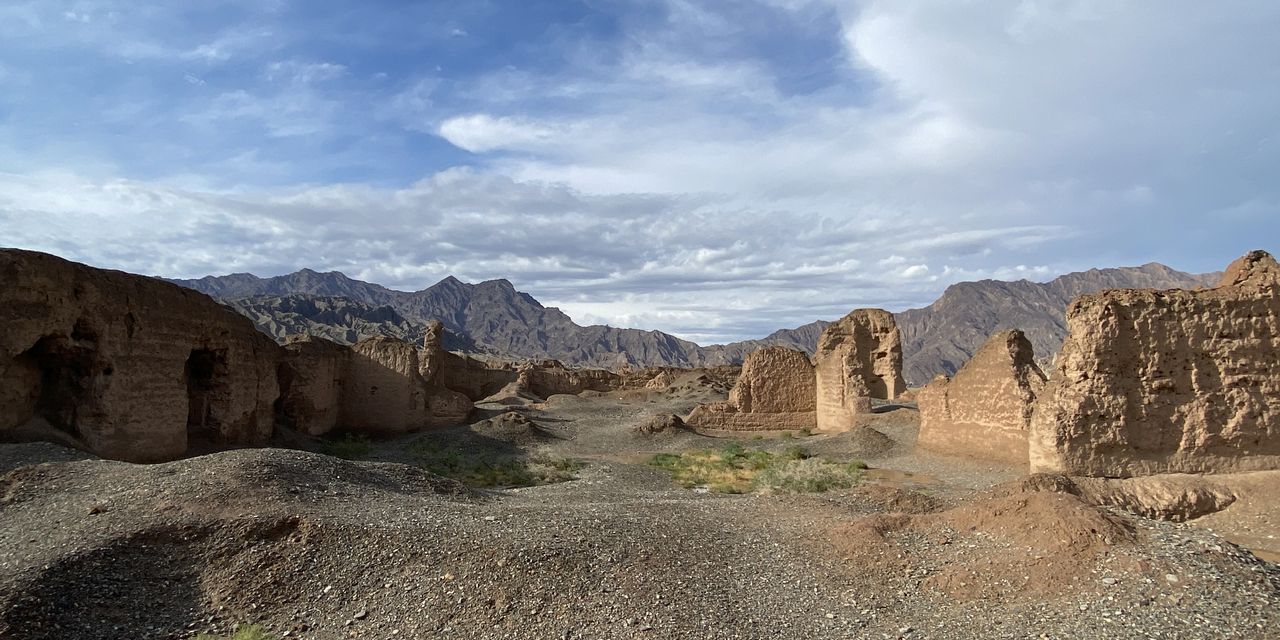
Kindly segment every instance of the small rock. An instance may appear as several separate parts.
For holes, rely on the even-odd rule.
[[[1102,582],[1107,585],[1113,585],[1117,584],[1118,580],[1112,577],[1107,577],[1102,579]]]
[[[368,611],[363,609],[355,614],[354,618],[357,620],[361,620],[365,619],[368,615]]]

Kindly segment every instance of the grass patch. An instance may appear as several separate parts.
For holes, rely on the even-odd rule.
[[[676,483],[685,488],[706,487],[711,491],[720,493],[775,492],[818,492],[850,487],[857,483],[866,465],[860,461],[837,463],[815,458],[802,446],[790,446],[777,453],[756,449],[747,449],[735,441],[719,450],[696,450],[679,453],[661,453],[653,456],[648,464],[668,471]]]
[[[788,460],[764,470],[754,478],[756,489],[765,492],[818,493],[832,490],[852,487],[859,481],[861,472],[866,466],[859,461],[845,464],[832,463],[818,458],[805,458]]]
[[[556,483],[577,479],[575,473],[585,467],[585,462],[571,458],[538,458],[526,459],[521,457],[482,452],[465,454],[459,451],[446,449],[436,442],[428,439],[421,439],[410,445],[409,450],[418,466],[439,475],[455,479],[473,487],[525,487]]]
[[[270,634],[262,627],[258,625],[243,625],[237,627],[236,631],[230,636],[216,636],[208,634],[200,634],[195,637],[195,640],[277,640],[277,637]]]
[[[372,445],[368,437],[364,435],[347,433],[342,439],[324,441],[319,448],[320,453],[348,460],[357,460],[367,457],[371,451]]]

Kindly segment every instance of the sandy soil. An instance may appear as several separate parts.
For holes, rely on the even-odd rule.
[[[161,465],[144,466],[94,460],[48,445],[0,445],[0,517],[0,639],[183,638],[258,621],[278,635],[307,638],[1117,638],[1272,638],[1280,627],[1280,569],[1218,535],[1227,530],[1255,543],[1275,534],[1273,510],[1262,499],[1240,500],[1223,512],[1185,524],[1158,522],[1088,505],[1071,494],[1043,490],[1049,482],[1026,483],[1018,469],[912,453],[917,418],[910,406],[884,406],[851,434],[792,437],[674,432],[639,436],[632,429],[658,415],[683,414],[716,393],[692,389],[673,394],[635,393],[587,397],[559,396],[525,407],[485,406],[475,415],[478,425],[377,443],[368,462],[350,462],[306,452],[275,449],[230,451]],[[797,445],[834,460],[862,459],[872,467],[855,488],[820,494],[728,495],[677,488],[663,471],[643,464],[654,453],[723,446],[730,440],[774,451]],[[520,489],[472,490],[404,464],[421,438],[462,448],[586,461],[574,481]],[[533,427],[491,420],[514,409]]]

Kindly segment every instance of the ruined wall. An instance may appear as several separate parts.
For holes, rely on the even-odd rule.
[[[813,360],[816,373],[817,394],[816,399],[817,426],[820,430],[837,432],[853,429],[856,414],[871,412],[871,398],[893,399],[906,390],[906,383],[902,376],[902,349],[901,338],[892,314],[878,309],[858,309],[826,328],[820,338]]]
[[[375,433],[401,433],[429,427],[456,424],[466,417],[473,407],[469,398],[462,394],[448,389],[435,380],[423,379],[420,359],[426,356],[416,346],[394,338],[372,337],[358,342],[350,347],[351,354],[341,389],[341,424],[345,429]]]
[[[917,447],[941,453],[1004,461],[1021,466],[1026,465],[1028,458],[1028,433],[1036,397],[1046,383],[1046,377],[1036,364],[1032,346],[1021,331],[1005,331],[993,335],[951,379],[941,375],[919,392],[917,399],[921,419]]]
[[[18,250],[0,250],[0,365],[0,432],[55,430],[102,457],[141,462],[171,460],[187,452],[190,440],[249,445],[266,444],[273,428],[273,404],[279,392],[275,372],[280,349],[245,318],[197,292],[151,278],[92,268],[45,254]]]
[[[1031,471],[1119,477],[1178,472],[1229,472],[1280,468],[1280,268],[1269,254],[1255,251],[1231,265],[1218,288],[1199,291],[1115,290],[1084,296],[1073,302],[1066,313],[1070,334],[1055,364],[1050,381],[1037,404],[1030,437]]]
[[[447,354],[436,340],[428,340],[421,348],[396,338],[384,337],[368,338],[348,347],[315,337],[300,335],[288,338],[284,347],[285,355],[279,374],[282,392],[278,407],[281,424],[307,435],[322,435],[336,429],[381,434],[396,434],[430,427],[457,424],[464,420],[474,407],[466,394],[448,389],[442,382],[449,369],[442,365]]]
[[[715,387],[728,390],[735,384],[741,373],[741,365],[718,365],[720,366],[688,368],[673,367],[624,368],[618,372],[621,377],[620,388],[626,390],[668,391],[681,386]]]
[[[460,355],[445,351],[440,356],[441,365],[436,378],[449,389],[462,393],[472,400],[477,401],[492,395],[516,380],[517,374],[514,366],[509,364],[500,365],[483,361],[469,356]]]
[[[283,425],[305,434],[316,436],[326,434],[340,426],[342,386],[347,373],[352,353],[350,348],[321,338],[301,334],[287,337],[284,347],[285,355],[278,372],[281,389],[281,395],[278,405],[278,417]]]
[[[733,430],[784,430],[813,428],[816,423],[814,411],[816,392],[814,372],[807,355],[800,351],[781,347],[768,347],[752,353],[746,358],[737,382],[730,393],[729,402],[700,405],[690,415],[686,421],[689,425],[703,428]]]
[[[517,367],[520,382],[524,388],[539,396],[544,398],[557,394],[579,394],[588,390],[605,392],[619,389],[622,384],[622,377],[610,371],[598,369],[568,369],[560,362],[552,360],[525,363]]]

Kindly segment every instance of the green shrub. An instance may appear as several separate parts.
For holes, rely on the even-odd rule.
[[[799,430],[798,435],[801,437],[808,437],[812,436],[812,429],[806,427]]]
[[[223,637],[206,634],[200,634],[196,636],[195,640],[276,640],[276,636],[271,635],[262,627],[258,625],[242,625],[237,627],[233,635]]]
[[[798,446],[788,447],[780,455],[761,450],[748,450],[734,443],[718,451],[698,450],[687,451],[680,454],[665,453],[655,454],[648,464],[668,471],[677,484],[686,488],[702,486],[716,493],[743,493],[754,490],[761,491],[818,492],[851,486],[859,480],[861,471],[867,466],[860,461],[836,463],[813,458],[807,450]]]
[[[838,464],[815,458],[791,459],[763,471],[754,477],[754,485],[757,490],[768,492],[813,493],[854,486],[859,479],[861,469],[854,468],[854,464]]]
[[[648,464],[654,466],[670,470],[677,468],[681,462],[682,456],[677,454],[665,453],[661,453],[653,455]]]
[[[787,460],[802,460],[812,457],[806,448],[798,445],[792,445],[783,450],[782,457]]]
[[[368,456],[372,447],[369,439],[366,435],[348,433],[342,439],[325,441],[319,447],[320,453],[348,460],[357,460]]]
[[[731,461],[745,454],[745,449],[741,443],[735,441],[724,446],[721,450],[721,458],[726,461]]]

